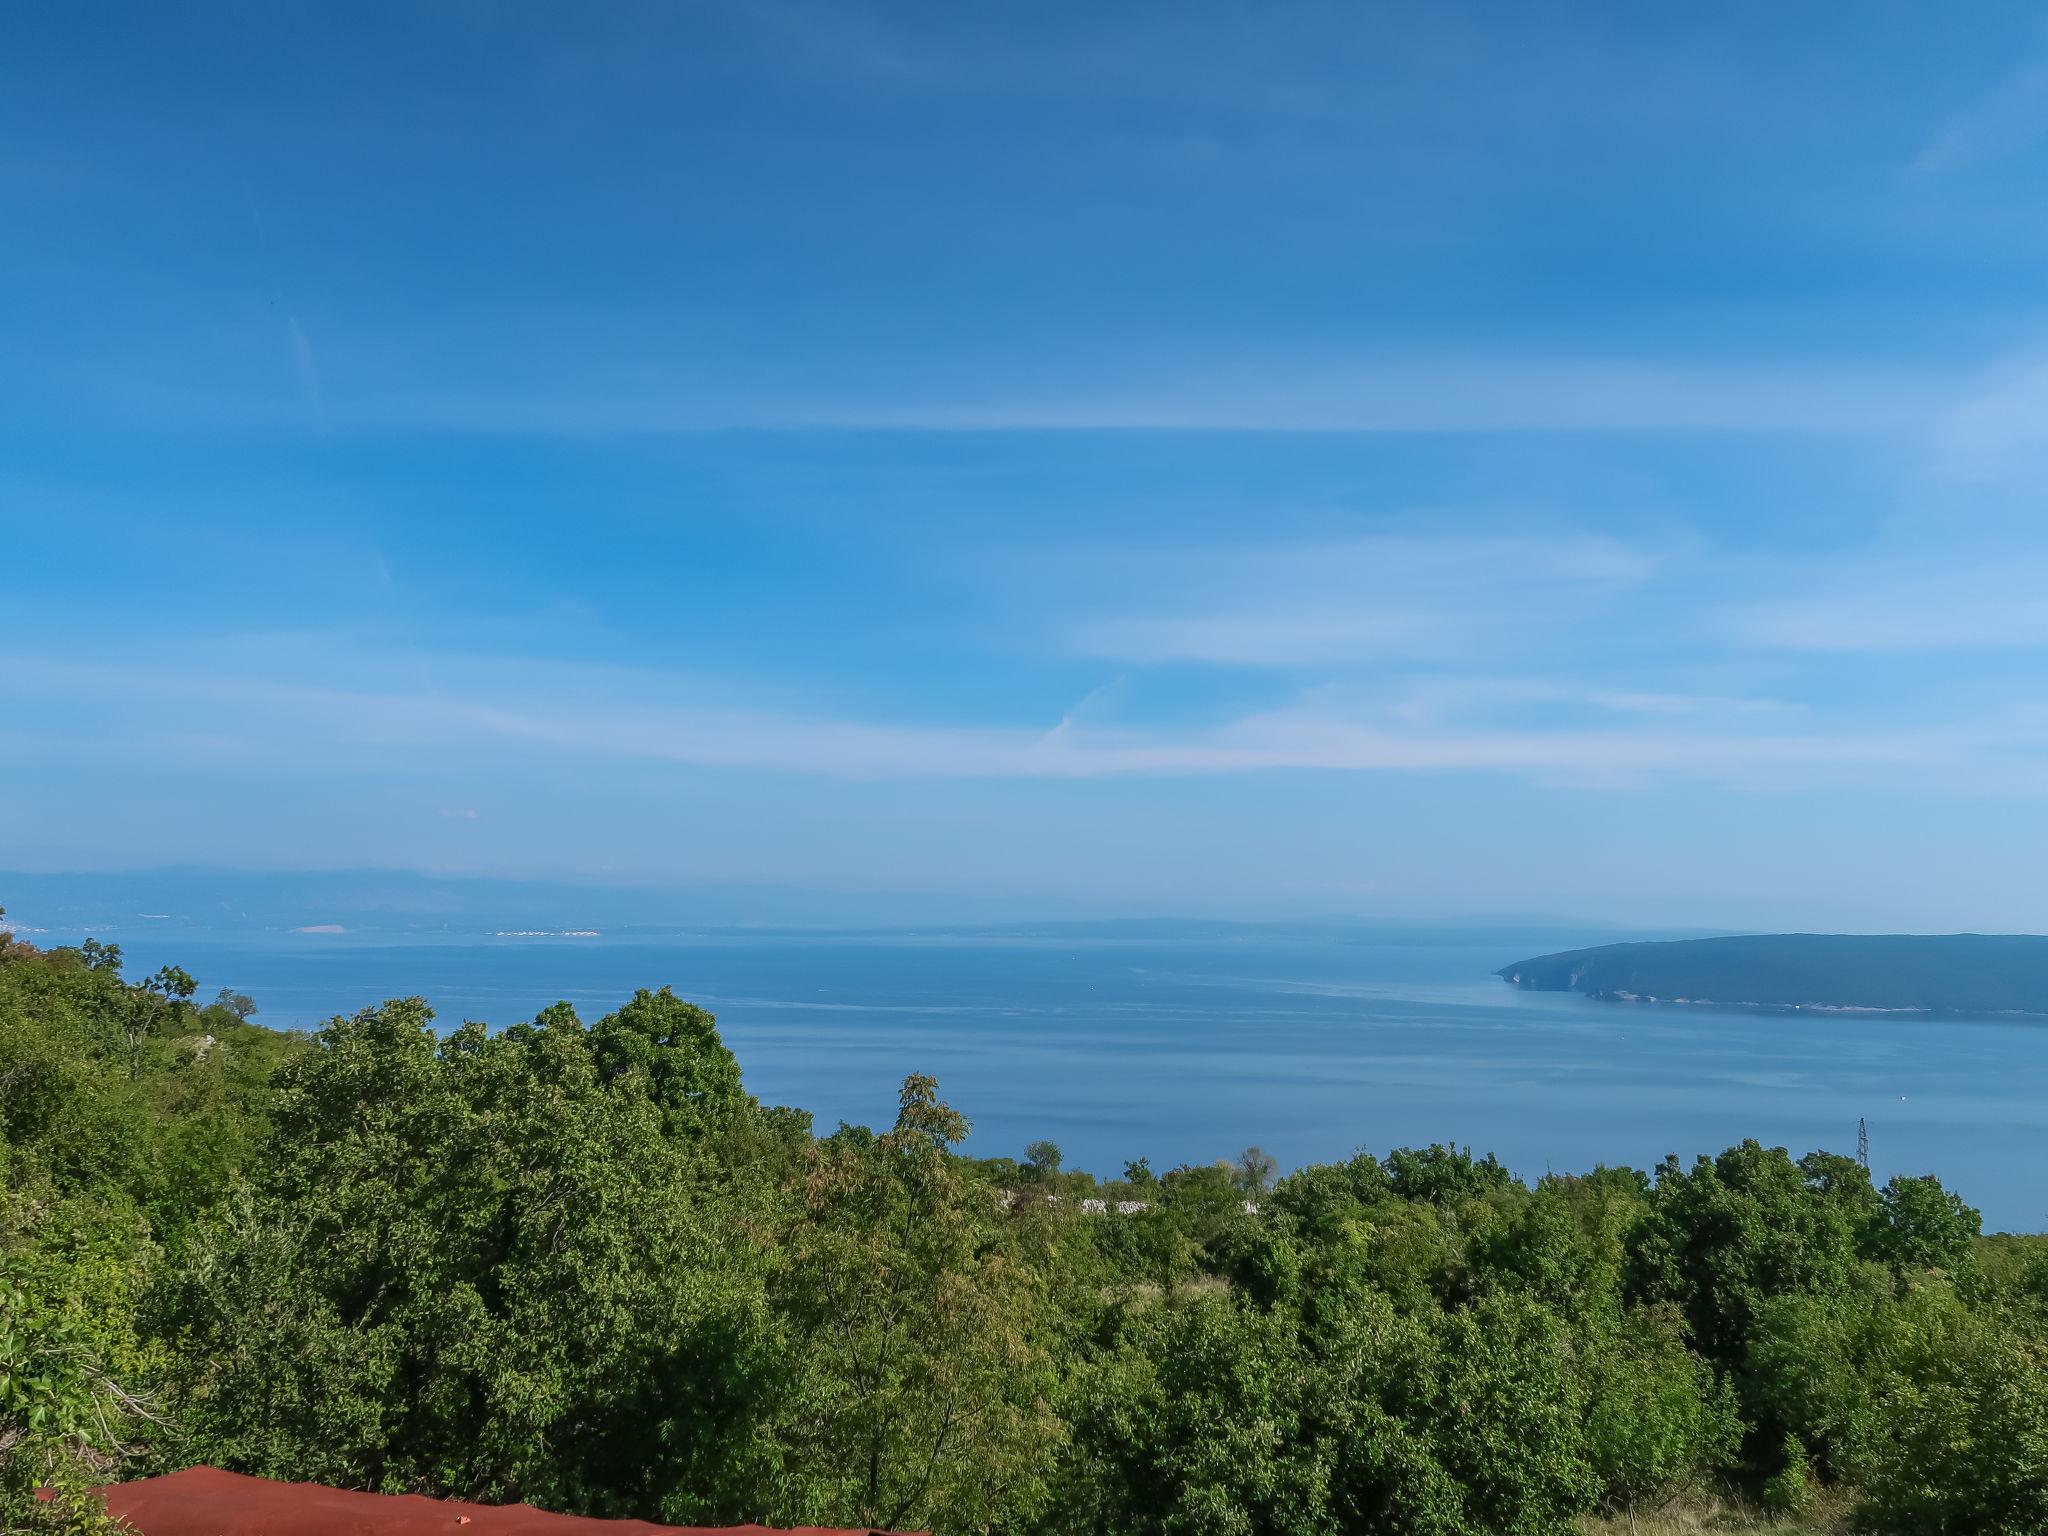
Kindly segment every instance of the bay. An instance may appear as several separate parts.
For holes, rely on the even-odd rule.
[[[1875,1175],[1934,1172],[1985,1213],[1987,1229],[2034,1231],[2048,1225],[2048,1025],[2037,1021],[1797,1016],[1637,1007],[1510,989],[1491,971],[1547,946],[1538,940],[1391,942],[1328,933],[1249,930],[1233,935],[687,933],[646,939],[489,937],[402,942],[331,935],[240,937],[122,934],[131,977],[172,961],[194,972],[206,997],[222,985],[253,993],[268,1025],[306,1027],[394,995],[424,995],[446,1025],[471,1017],[501,1027],[564,999],[592,1020],[643,986],[664,985],[714,1011],[757,1097],[810,1109],[819,1125],[888,1123],[902,1076],[928,1072],[974,1125],[969,1151],[1013,1155],[1041,1136],[1060,1143],[1068,1165],[1111,1177],[1140,1155],[1158,1169],[1263,1147],[1287,1166],[1446,1140],[1496,1153],[1523,1177],[1714,1152],[1748,1136],[1793,1150],[1855,1151],[1858,1118],[1867,1122]]]

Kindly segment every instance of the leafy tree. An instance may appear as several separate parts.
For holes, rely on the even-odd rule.
[[[1219,1163],[1197,1167],[1185,1165],[1171,1170],[1160,1180],[1163,1204],[1191,1243],[1202,1246],[1213,1242],[1243,1218],[1243,1200],[1226,1165]]]
[[[1437,1144],[1421,1150],[1403,1148],[1390,1153],[1385,1165],[1392,1192],[1403,1200],[1450,1205],[1506,1191],[1514,1182],[1512,1174],[1490,1153],[1476,1160],[1468,1149],[1449,1144]]]
[[[86,967],[96,971],[105,971],[118,975],[122,964],[122,952],[118,944],[105,944],[89,936],[83,940],[78,951]]]
[[[1240,1153],[1233,1170],[1237,1187],[1242,1194],[1255,1202],[1263,1197],[1273,1188],[1278,1166],[1277,1159],[1254,1145]]]
[[[189,972],[175,965],[166,965],[153,974],[144,984],[145,989],[160,998],[173,1009],[181,1009],[196,992],[196,982]]]
[[[1141,1211],[1112,1214],[1108,1219],[1088,1223],[1089,1236],[1119,1281],[1171,1289],[1196,1276],[1202,1250],[1192,1241],[1175,1211],[1154,1199]],[[1139,1185],[1133,1191],[1141,1201],[1149,1192]]]
[[[231,1013],[237,1020],[245,1022],[259,1011],[256,1001],[250,995],[224,987],[219,990],[213,1006]]]
[[[1269,1308],[1295,1299],[1301,1286],[1302,1259],[1289,1224],[1283,1221],[1244,1221],[1229,1229],[1218,1242],[1217,1265],[1239,1291],[1257,1305]]]
[[[1299,1169],[1277,1182],[1271,1197],[1276,1211],[1292,1217],[1302,1235],[1318,1242],[1336,1237],[1366,1220],[1368,1209],[1392,1198],[1391,1186],[1382,1167],[1370,1153],[1360,1153],[1345,1164],[1310,1165]]]
[[[1038,1140],[1030,1143],[1025,1150],[1025,1166],[1027,1174],[1036,1181],[1049,1184],[1057,1181],[1061,1169],[1063,1158],[1061,1150],[1057,1143],[1050,1140]]]
[[[742,1088],[738,1062],[719,1037],[713,1014],[677,998],[666,986],[658,991],[639,990],[623,1007],[599,1021],[590,1032],[590,1047],[600,1076],[608,1083],[635,1083],[658,1108],[670,1136],[686,1136],[725,1126],[753,1104]]]
[[[1468,1291],[1464,1236],[1454,1219],[1433,1203],[1396,1200],[1372,1208],[1362,1243],[1341,1247],[1334,1255],[1360,1267],[1354,1283],[1365,1283],[1387,1294],[1403,1307],[1415,1311],[1430,1311],[1465,1298]]]
[[[117,1529],[95,1487],[121,1458],[124,1430],[135,1422],[154,1418],[144,1403],[111,1380],[76,1322],[35,1299],[21,1280],[18,1264],[0,1255],[0,1530],[54,1536],[109,1536]]]
[[[117,967],[93,964],[83,949],[38,950],[22,945],[0,959],[0,1138],[12,1144],[23,1169],[20,1187],[47,1186],[39,1200],[52,1212],[99,1204],[103,1216],[80,1219],[97,1231],[145,1223],[159,1241],[173,1241],[202,1212],[216,1203],[266,1131],[271,1074],[300,1044],[293,1038],[234,1021],[220,1024],[216,1043],[203,1052],[153,1040],[146,1022],[168,1008],[163,994],[122,983]]]
[[[142,1043],[169,1030],[182,1030],[189,1000],[196,990],[196,983],[189,973],[179,967],[166,965],[128,994],[128,1005],[123,1012],[121,1029],[128,1056],[129,1075],[132,1080],[142,1074]],[[88,958],[89,968],[101,969]]]
[[[1861,1468],[1869,1492],[1862,1515],[1872,1528],[1907,1536],[2031,1536],[2048,1528],[2048,1349],[2038,1336],[1972,1317],[1959,1322],[1935,1351],[1888,1374],[1881,1387]]]
[[[1211,1293],[1166,1306],[1144,1305],[1122,1309],[1112,1321],[1113,1347],[1075,1374],[1064,1404],[1073,1425],[1074,1446],[1061,1465],[1058,1496],[1046,1523],[1053,1531],[1118,1536],[1250,1536],[1329,1529],[1327,1477],[1306,1441],[1303,1412],[1308,1372],[1284,1315],[1243,1312]]]
[[[1739,1381],[1760,1446],[1781,1449],[1788,1438],[1798,1438],[1814,1463],[1812,1471],[1837,1476],[1846,1469],[1865,1430],[1871,1402],[1867,1364],[1873,1318],[1873,1297],[1854,1294],[1837,1296],[1786,1295],[1764,1301],[1755,1319]]]
[[[1869,1256],[1868,1247],[1873,1231],[1881,1220],[1880,1200],[1867,1169],[1854,1158],[1823,1151],[1815,1151],[1800,1159],[1799,1169],[1809,1191],[1841,1211],[1860,1250]]]
[[[1940,1269],[1951,1273],[1974,1266],[1973,1247],[1981,1232],[1981,1217],[1977,1211],[1943,1188],[1938,1178],[1893,1177],[1882,1192],[1882,1221],[1875,1244],[1877,1256],[1897,1269]]]
[[[1563,1323],[1541,1306],[1515,1298],[1488,1298],[1467,1310],[1447,1316],[1437,1329],[1438,1370],[1427,1391],[1425,1423],[1432,1454],[1458,1485],[1469,1531],[1563,1531],[1588,1503],[1596,1485],[1575,1431],[1584,1411],[1583,1387],[1567,1366]],[[1403,1388],[1388,1394],[1391,1403],[1405,1406]]]
[[[1680,1320],[1671,1311],[1644,1309],[1620,1315],[1599,1332],[1591,1351],[1585,1434],[1587,1455],[1607,1506],[1625,1513],[1633,1531],[1637,1505],[1663,1499],[1731,1462],[1741,1440],[1741,1424],[1732,1396],[1716,1383],[1710,1369],[1684,1348]]]
[[[1741,1361],[1758,1311],[1770,1297],[1789,1294],[1828,1295],[1846,1293],[1854,1284],[1857,1261],[1853,1223],[1838,1201],[1812,1188],[1785,1151],[1747,1141],[1713,1159],[1701,1158],[1689,1172],[1669,1157],[1658,1170],[1645,1218],[1629,1237],[1630,1287],[1639,1298],[1676,1302],[1686,1317],[1693,1343],[1715,1365],[1730,1368]]]
[[[1035,1278],[999,1241],[995,1192],[968,1179],[950,1149],[967,1135],[967,1121],[938,1098],[935,1080],[915,1074],[904,1081],[895,1127],[873,1140],[828,1141],[815,1147],[802,1191],[803,1207],[774,1279],[772,1297],[788,1331],[789,1392],[774,1427],[789,1473],[783,1512],[808,1521],[890,1527],[927,1523],[953,1531],[1012,1525],[1042,1508],[1051,1491],[1044,1474],[1062,1430],[1049,1405],[1050,1361],[1035,1333]]]
[[[725,1517],[745,1510],[759,1449],[747,1435],[766,1325],[753,1251],[723,1213],[698,1202],[695,1162],[666,1135],[656,1097],[611,1090],[601,1049],[564,1006],[494,1037],[470,1024],[437,1041],[424,1003],[404,999],[329,1025],[313,1054],[285,1071],[270,1156],[250,1196],[204,1234],[164,1295],[163,1325],[180,1339],[174,1402],[209,1458],[245,1471],[391,1489],[417,1487],[490,1500],[519,1498],[590,1513]]]
[[[1333,1524],[1338,1528],[1423,1536],[1489,1536],[1495,1532],[1564,1533],[1599,1489],[1581,1442],[1584,1387],[1568,1367],[1560,1321],[1528,1299],[1502,1296],[1453,1313],[1400,1315],[1383,1299],[1363,1298],[1319,1347],[1320,1371],[1310,1386],[1318,1434],[1328,1437]]]
[[[1599,1202],[1577,1199],[1556,1181],[1547,1180],[1515,1209],[1475,1230],[1467,1247],[1466,1260],[1484,1282],[1526,1291],[1562,1313],[1576,1317],[1604,1318],[1615,1304],[1621,1282],[1622,1254],[1619,1234],[1603,1219],[1608,1212]]]

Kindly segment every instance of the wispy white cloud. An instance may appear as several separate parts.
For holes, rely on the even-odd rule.
[[[300,398],[276,390],[274,356],[245,320],[149,339],[146,352],[119,336],[80,346],[49,374],[46,388],[117,416],[185,424],[302,427],[310,407],[330,431],[447,431],[577,437],[728,431],[1074,432],[1621,433],[1862,436],[1920,432],[1951,404],[1969,376],[1960,368],[1873,356],[1823,364],[1765,353],[1730,361],[1700,361],[1676,352],[1575,354],[1538,350],[1320,350],[1275,354],[1220,341],[1190,345],[1134,336],[1121,361],[1092,350],[1021,344],[900,356],[881,380],[868,369],[808,358],[797,376],[775,358],[708,347],[698,336],[538,315],[520,333],[424,323],[389,335],[366,323],[323,329],[317,376],[303,325],[290,333]]]
[[[2048,348],[2035,347],[2002,359],[1960,392],[1932,419],[1927,432],[1930,470],[1940,479],[1977,483],[2025,480],[2037,487],[2048,483]]]
[[[1741,716],[1749,717],[1794,715],[1806,712],[1800,706],[1780,700],[1662,692],[1594,691],[1586,696],[1586,702],[1597,708],[1624,714],[1664,717]]]
[[[1525,717],[1613,717],[1688,721],[1701,730],[1734,726],[1751,729],[1766,721],[1788,722],[1809,714],[1806,706],[1783,700],[1712,693],[1607,688],[1581,679],[1526,675],[1436,674],[1401,679],[1386,706],[1387,718],[1408,726],[1433,726],[1498,716],[1505,710]]]
[[[1311,358],[1276,361],[1242,357],[1191,360],[1156,378],[1115,380],[1098,368],[1078,369],[1033,389],[967,382],[927,395],[910,382],[888,398],[864,393],[842,399],[794,394],[737,409],[729,424],[742,426],[933,431],[1213,431],[1445,433],[1516,432],[1631,432],[1863,435],[1921,430],[1952,396],[1955,378],[1940,368],[1902,368],[1877,361],[1840,369],[1759,361],[1745,366],[1686,365],[1650,358],[1434,355],[1423,357],[1379,356],[1351,361]],[[616,401],[626,417],[653,429],[697,425],[693,410]]]
[[[1968,770],[1980,738],[1965,730],[1773,730],[1759,724],[1717,729],[1710,724],[1534,729],[1413,725],[1326,692],[1203,727],[1094,725],[1072,716],[1042,727],[960,727],[618,701],[592,705],[506,694],[457,696],[321,688],[242,676],[144,673],[28,658],[10,672],[6,690],[90,687],[110,705],[109,724],[134,751],[144,743],[213,760],[265,764],[314,758],[328,771],[409,771],[450,754],[547,754],[588,761],[633,761],[838,778],[1084,779],[1140,775],[1209,775],[1300,770],[1347,772],[1496,772],[1580,785],[1619,785],[1672,776],[1758,788]],[[2008,724],[1997,741],[2022,751],[2001,770],[2031,787],[2048,787],[2048,735]],[[212,723],[203,737],[180,730],[174,720],[196,709]],[[152,726],[147,710],[171,711]]]
[[[2029,649],[2048,647],[2048,560],[2018,548],[1988,553],[1932,549],[1915,558],[1891,557],[1850,562],[1817,576],[1815,584],[1793,597],[1737,606],[1727,616],[1735,635],[1748,642],[1800,652],[1882,652]]]
[[[1603,538],[1422,537],[1408,536],[1290,544],[1251,545],[1123,558],[1128,585],[1113,614],[1076,620],[1070,636],[1078,652],[1146,662],[1172,660],[1278,666],[1369,661],[1388,658],[1440,660],[1484,654],[1518,632],[1567,624],[1598,599],[1643,583],[1658,567],[1656,555]]]

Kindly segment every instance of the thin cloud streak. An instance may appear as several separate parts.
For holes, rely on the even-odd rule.
[[[996,351],[983,357],[910,360],[885,384],[858,374],[830,383],[780,376],[758,356],[723,354],[641,333],[596,336],[528,321],[516,345],[456,328],[383,337],[362,327],[323,339],[316,378],[303,328],[289,327],[302,402],[296,411],[280,400],[269,373],[248,368],[248,337],[238,325],[180,338],[177,356],[206,358],[203,370],[166,370],[158,355],[130,356],[119,338],[77,351],[47,385],[100,411],[173,424],[302,425],[308,404],[325,430],[453,432],[579,438],[737,431],[836,431],[965,434],[1100,432],[1438,434],[1552,432],[1858,436],[1921,432],[1950,408],[1969,381],[1966,370],[1872,359],[1820,366],[1761,357],[1734,364],[1693,364],[1667,357],[1435,352],[1263,356],[1219,347],[1174,357],[1139,375],[1094,357]]]
[[[1128,586],[1181,594],[1166,612],[1078,620],[1070,628],[1070,644],[1077,653],[1144,662],[1177,661],[1284,667],[1393,658],[1439,661],[1500,649],[1519,634],[1568,626],[1602,599],[1640,585],[1657,571],[1659,557],[1608,539],[1580,535],[1550,539],[1467,536],[1453,539],[1388,537],[1316,543],[1254,545],[1122,558]]]
[[[329,417],[311,344],[298,315],[287,316],[288,332],[292,346],[294,365],[310,418],[317,431],[324,436],[328,430]]]
[[[1296,770],[1351,772],[1483,771],[1518,774],[1556,783],[1615,787],[1668,776],[1761,788],[1936,770],[1968,771],[1972,736],[1950,732],[1753,732],[1657,729],[1462,730],[1399,728],[1317,704],[1253,713],[1213,728],[1190,730],[1089,727],[1071,717],[1048,729],[934,727],[789,714],[616,703],[596,706],[334,689],[233,677],[158,674],[29,659],[10,674],[10,690],[88,687],[143,708],[204,704],[212,727],[202,735],[111,712],[108,725],[129,740],[149,738],[221,761],[319,761],[359,773],[412,768],[436,751],[522,751],[848,779],[1084,779],[1152,775],[1211,775]],[[2021,764],[2020,782],[2048,788],[2039,760]],[[2030,727],[2012,736],[2034,749],[2048,744]]]
[[[1928,468],[1937,478],[1982,484],[2017,480],[2021,489],[2034,489],[2048,479],[2048,351],[2038,348],[2007,357],[1987,370],[1934,420],[1928,434]]]
[[[846,430],[854,432],[1677,432],[1850,436],[1919,431],[1953,399],[1957,380],[1942,372],[1871,365],[1840,370],[1775,365],[1705,369],[1640,358],[1512,356],[1384,358],[1338,366],[1319,358],[1281,362],[1236,356],[1188,359],[1168,377],[1121,382],[1082,362],[1027,390],[1009,381],[1033,370],[1007,361],[994,388],[966,378],[930,390],[909,378],[885,396],[865,387],[842,395],[721,386],[676,394],[673,369],[652,369],[646,385],[586,378],[569,394],[539,380],[531,390],[450,382],[426,394],[407,381],[366,381],[353,393],[375,402],[368,424],[569,435],[720,430]]]
[[[1864,562],[1840,572],[1827,584],[1791,600],[1740,606],[1728,612],[1727,623],[1737,637],[1749,643],[1789,651],[1854,653],[2037,649],[2048,647],[2048,566],[2039,559],[2012,556],[1980,563],[1939,563],[1941,556],[1931,551],[1925,559]]]

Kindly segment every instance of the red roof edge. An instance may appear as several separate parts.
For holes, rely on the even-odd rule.
[[[389,1495],[332,1488],[319,1484],[282,1482],[200,1466],[167,1475],[105,1486],[108,1512],[142,1536],[716,1536],[883,1536],[873,1532],[814,1527],[774,1528],[763,1526],[687,1527],[549,1513],[524,1504],[486,1505],[414,1495]]]

